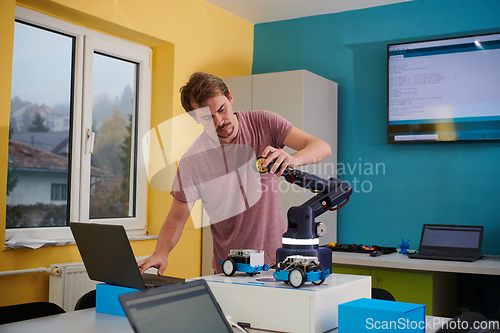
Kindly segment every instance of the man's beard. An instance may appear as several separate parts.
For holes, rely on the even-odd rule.
[[[229,124],[225,124],[223,127],[219,127],[217,130],[217,136],[220,138],[227,138],[233,134],[234,132],[234,126],[232,126],[232,123],[227,123]],[[220,134],[219,130],[223,130],[229,127],[230,127],[226,133],[224,134]]]

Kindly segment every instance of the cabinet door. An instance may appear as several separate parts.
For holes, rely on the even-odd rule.
[[[371,272],[369,269],[350,267],[346,267],[332,266],[332,273],[335,274],[357,275],[371,276]]]
[[[249,76],[245,76],[222,78],[226,84],[233,98],[233,102],[232,106],[234,112],[241,111],[247,111],[253,109],[252,102],[252,85],[253,79],[251,75],[247,75]]]
[[[298,128],[304,130],[304,75],[304,71],[291,71],[275,73],[253,75],[252,107],[256,110],[266,110],[274,112],[282,116],[293,124]]]
[[[230,90],[234,100],[233,107],[234,111],[255,110],[266,110],[274,112],[282,116],[289,121],[296,127],[322,139],[332,147],[332,155],[321,163],[308,166],[300,167],[305,171],[326,179],[337,176],[337,84],[320,76],[304,70],[259,74],[246,76],[225,78],[223,79]],[[294,206],[298,206],[310,199],[313,195],[312,192],[290,184],[280,177],[279,182],[280,199],[284,217],[286,222],[288,209]],[[337,212],[329,212],[316,221],[323,222],[328,228],[328,234],[319,241],[323,244],[336,241],[336,220]],[[285,151],[291,154],[295,151],[285,146]]]
[[[397,271],[381,270],[371,270],[372,282],[372,287],[377,287],[389,291],[398,302],[402,302],[426,305],[426,315],[433,315],[433,273],[418,273]]]
[[[282,116],[289,121],[296,127],[303,130],[303,119],[304,115],[303,102],[304,91],[303,90],[303,71],[284,72],[253,75],[252,98],[252,105],[255,110],[265,110],[274,112]],[[297,186],[287,183],[283,177],[280,177],[279,182],[280,199],[282,207],[283,215],[286,222],[288,209],[293,206],[299,206],[305,201],[303,196],[304,190]],[[285,146],[284,150],[291,154],[295,151],[291,149]]]

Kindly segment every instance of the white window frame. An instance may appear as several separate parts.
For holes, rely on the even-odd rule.
[[[151,59],[152,51],[149,47],[121,39],[78,26],[22,7],[16,7],[16,19],[28,23],[75,37],[75,47],[73,107],[71,177],[70,184],[71,188],[69,222],[90,222],[108,224],[123,224],[129,235],[135,236],[144,235],[146,230],[148,182],[142,147],[139,143],[149,130],[151,114],[151,98],[152,80]],[[137,82],[139,87],[137,91],[137,137],[135,178],[136,216],[128,218],[100,219],[89,219],[90,193],[90,152],[88,148],[90,143],[87,137],[87,129],[92,129],[92,95],[93,57],[94,51],[137,63],[139,67]],[[6,229],[6,241],[22,230],[29,237],[35,239],[58,240],[73,240],[69,227],[41,227],[39,228],[22,228]]]

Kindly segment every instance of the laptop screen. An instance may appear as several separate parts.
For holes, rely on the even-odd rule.
[[[481,248],[483,240],[483,236],[484,226],[458,225],[432,224],[424,224],[422,231],[422,236],[420,239],[420,246],[418,249],[418,254],[427,254],[442,255],[460,257],[477,258],[476,260],[481,257]]]
[[[426,226],[422,243],[423,246],[440,247],[445,247],[468,248],[476,249],[480,246],[481,227],[474,228],[468,227],[469,228],[448,226]]]
[[[173,285],[142,291],[136,293],[121,295],[120,300],[129,320],[134,328],[135,332],[142,333],[148,333],[191,332],[195,333],[204,332],[233,332],[218,305],[210,292],[206,283],[193,283],[201,280],[199,280],[181,284]]]

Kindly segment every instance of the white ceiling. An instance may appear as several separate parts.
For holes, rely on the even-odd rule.
[[[284,20],[297,18],[324,14],[335,13],[378,6],[414,0],[205,0],[205,1],[254,24],[268,22]]]

